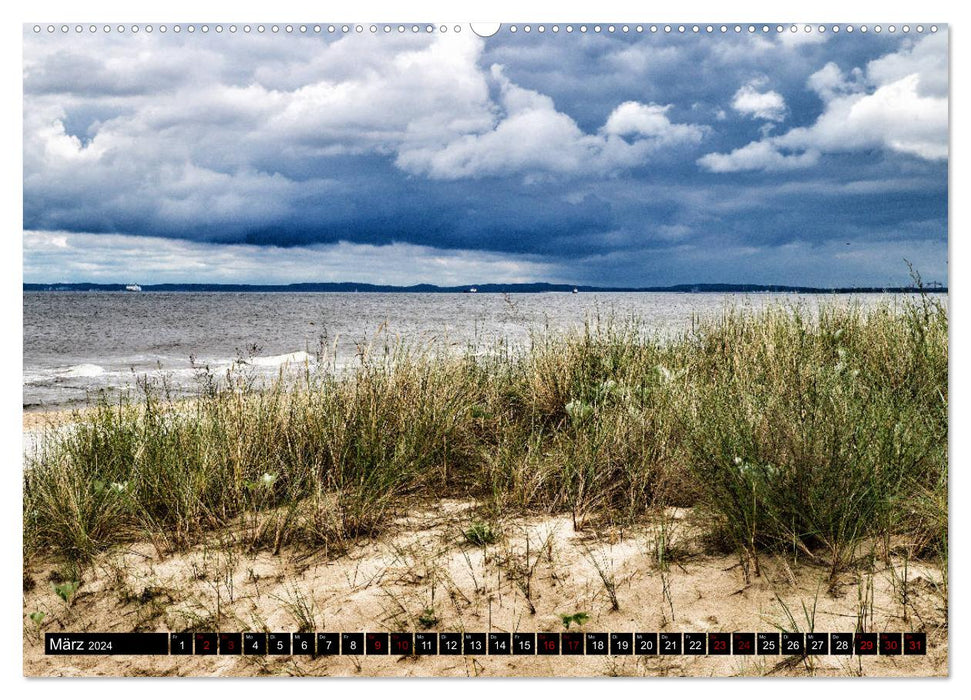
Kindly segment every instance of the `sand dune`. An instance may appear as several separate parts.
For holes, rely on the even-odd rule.
[[[670,559],[663,569],[655,556],[661,520],[636,530],[604,529],[574,532],[569,516],[516,518],[495,524],[500,535],[493,544],[473,545],[462,535],[477,518],[473,503],[445,501],[420,508],[398,519],[382,538],[356,544],[338,558],[316,551],[247,554],[238,543],[246,531],[224,531],[184,553],[162,553],[146,542],[109,551],[81,573],[82,584],[69,606],[54,594],[50,580],[59,576],[53,563],[33,562],[25,573],[24,615],[25,619],[24,673],[28,675],[254,675],[499,676],[710,675],[939,676],[948,674],[946,604],[940,590],[941,572],[928,565],[908,562],[905,605],[903,562],[894,557],[846,574],[830,587],[826,568],[777,556],[763,559],[760,576],[749,578],[734,555],[707,554],[692,510],[670,510],[663,516]],[[184,630],[349,631],[565,631],[561,616],[586,612],[580,631],[853,631],[861,619],[870,631],[927,631],[929,654],[925,657],[532,657],[512,656],[358,657],[45,657],[40,639],[43,631],[180,631]],[[27,616],[38,610],[47,614],[39,629]]]

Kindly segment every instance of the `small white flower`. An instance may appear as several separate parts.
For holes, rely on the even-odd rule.
[[[262,485],[266,488],[271,488],[279,476],[276,474],[272,474],[267,472],[262,475],[260,480]]]

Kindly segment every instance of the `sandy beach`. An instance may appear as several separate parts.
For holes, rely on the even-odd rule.
[[[397,516],[387,536],[356,544],[339,557],[310,551],[248,553],[233,530],[216,533],[188,551],[170,554],[144,542],[114,549],[83,569],[80,588],[67,605],[52,591],[61,571],[53,561],[31,560],[24,573],[24,673],[28,675],[351,676],[725,676],[940,676],[948,674],[947,610],[940,594],[940,570],[910,562],[905,584],[902,559],[895,557],[844,574],[829,587],[826,568],[780,556],[765,557],[760,575],[747,581],[737,556],[707,553],[692,510],[671,510],[663,519],[670,533],[670,559],[663,568],[656,557],[658,527],[574,531],[568,516],[518,517],[504,522],[496,543],[476,547],[461,535],[475,518],[474,503],[444,501],[425,504],[408,516]],[[44,657],[41,634],[51,631],[181,631],[185,630],[260,631],[567,631],[560,616],[584,612],[589,618],[571,631],[853,631],[859,622],[869,631],[926,631],[929,653],[922,657],[714,657],[710,656],[580,657],[465,656],[461,657]],[[46,613],[39,627],[27,617],[37,610]]]

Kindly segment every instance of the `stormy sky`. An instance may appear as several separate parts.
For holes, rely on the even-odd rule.
[[[623,286],[715,282],[842,286],[907,284],[906,258],[929,280],[947,281],[948,78],[946,29],[933,33],[774,32],[701,34],[502,32],[485,40],[468,31],[340,34],[146,33],[36,33],[24,28],[24,282],[289,282],[316,281],[454,284],[541,281]]]

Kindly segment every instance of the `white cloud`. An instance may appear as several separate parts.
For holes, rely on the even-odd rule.
[[[184,171],[211,171],[212,179],[248,180],[268,161],[290,162],[347,152],[393,154],[404,148],[445,141],[465,133],[489,128],[493,120],[487,77],[477,65],[484,43],[470,34],[446,37],[389,37],[377,44],[349,38],[333,41],[266,42],[264,37],[207,37],[207,41],[174,47],[179,38],[155,36],[126,37],[123,44],[107,38],[97,54],[71,35],[56,43],[31,41],[25,46],[24,165],[28,195],[34,187],[49,191],[79,181],[95,181],[98,191],[127,191],[129,199],[177,186]],[[174,56],[184,74],[177,81],[162,67]],[[145,45],[141,53],[131,51],[133,40]],[[92,113],[105,116],[81,122],[80,118]]]
[[[633,101],[622,103],[611,113],[598,134],[584,133],[572,118],[556,109],[552,99],[538,92],[522,88],[506,78],[500,66],[493,66],[490,74],[500,89],[495,120],[488,130],[460,135],[444,144],[430,144],[417,147],[406,145],[399,152],[396,164],[406,171],[439,179],[453,179],[517,173],[536,174],[574,174],[584,172],[607,172],[642,164],[659,148],[676,144],[700,142],[706,129],[698,125],[672,123],[666,114],[672,106],[646,105]]]
[[[867,74],[870,80],[878,84],[889,84],[914,74],[919,75],[920,94],[935,97],[946,97],[948,92],[947,48],[948,44],[948,32],[941,32],[937,34],[927,35],[924,39],[910,43],[900,51],[886,55],[870,62],[867,67]]]
[[[602,130],[604,134],[625,137],[637,137],[653,139],[660,143],[697,143],[704,135],[704,128],[693,124],[680,124],[672,123],[666,114],[673,105],[645,105],[632,100],[621,104],[610,114]]]
[[[863,71],[859,68],[854,68],[850,77],[846,76],[836,63],[830,61],[821,69],[812,74],[807,81],[807,87],[814,91],[826,102],[845,94],[866,92],[865,77]]]
[[[780,148],[801,149],[817,149],[828,152],[850,151],[871,148],[881,148],[913,155],[929,160],[946,159],[948,154],[947,134],[948,128],[947,97],[926,97],[919,94],[920,75],[913,73],[881,87],[868,95],[853,94],[832,98],[823,114],[812,127],[795,129],[774,139],[774,144]]]
[[[820,154],[875,149],[907,154],[926,160],[942,160],[948,157],[947,36],[943,34],[926,36],[896,52],[870,62],[865,71],[855,68],[848,77],[832,62],[811,76],[807,84],[824,102],[823,112],[812,126],[795,128],[779,136],[768,136],[726,154],[708,154],[699,159],[700,166],[715,172],[731,172],[745,170],[776,170],[814,165]]]
[[[783,153],[768,141],[755,141],[728,154],[711,153],[704,156],[697,162],[712,172],[721,173],[751,170],[784,171],[813,166],[819,159],[819,152],[814,150],[806,150],[800,153]]]
[[[459,285],[482,280],[510,283],[557,279],[556,268],[531,256],[464,250],[445,250],[422,246],[397,243],[382,246],[342,243],[288,248],[200,243],[182,240],[119,234],[97,234],[24,230],[23,235],[24,281],[38,283],[81,281],[113,283],[132,280],[145,284],[194,282],[283,284],[295,282],[348,282],[408,285],[422,282],[443,285]]]
[[[383,156],[409,174],[445,179],[515,174],[533,177],[615,171],[646,163],[658,148],[701,140],[702,128],[669,122],[666,107],[628,103],[623,111],[641,125],[629,132],[586,133],[546,95],[517,86],[497,68],[486,70],[480,64],[484,42],[470,33],[387,36],[376,42],[353,36],[334,40],[235,36],[180,37],[155,35],[91,37],[67,35],[54,42],[28,37],[24,51],[24,212],[44,228],[76,227],[162,230],[191,220],[196,226],[229,221],[251,228],[275,223],[301,207],[301,199],[327,200],[326,215],[337,218],[347,203],[333,156],[348,154]]]
[[[784,97],[771,89],[763,93],[758,90],[766,83],[764,79],[750,81],[738,89],[733,98],[732,106],[735,111],[753,118],[779,122],[785,119],[787,109]]]

